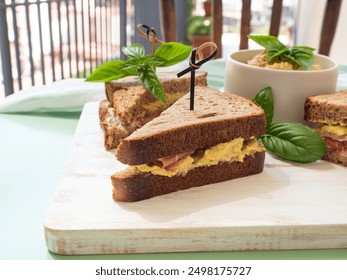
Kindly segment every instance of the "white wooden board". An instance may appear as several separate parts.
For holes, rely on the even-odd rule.
[[[347,168],[322,161],[304,165],[284,162],[267,155],[263,173],[247,177],[178,192],[135,203],[117,203],[112,200],[112,188],[110,175],[126,167],[115,159],[113,152],[104,151],[102,134],[98,121],[98,103],[89,103],[85,107],[80,120],[66,164],[45,222],[45,233],[47,246],[50,251],[60,254],[90,254],[197,251],[258,250],[329,248],[347,248]]]

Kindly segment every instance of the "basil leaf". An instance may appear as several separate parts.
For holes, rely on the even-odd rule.
[[[309,70],[311,67],[313,63],[313,57],[314,57],[313,53],[314,49],[313,48],[305,47],[294,47],[290,48],[290,54],[287,56],[290,56],[299,66],[302,70]]]
[[[275,49],[279,50],[287,47],[277,39],[279,38],[269,35],[249,35],[248,37],[258,44],[265,48],[266,49]]]
[[[150,65],[146,64],[141,64],[137,69],[137,73],[145,88],[149,91],[163,103],[165,104],[166,102],[165,96],[160,82],[156,74],[156,72],[154,68]]]
[[[267,127],[268,126],[272,123],[272,121],[274,113],[274,101],[271,87],[268,87],[263,89],[259,92],[257,94],[253,99],[253,101],[262,107],[265,113]]]
[[[269,152],[283,159],[303,163],[307,163],[315,161],[321,158],[326,151],[326,145],[322,138],[312,129],[300,123],[279,123],[270,125],[267,129],[267,133],[263,136],[259,138]]]
[[[266,50],[267,54],[267,58],[266,56],[268,62],[273,61],[274,61],[275,58],[279,58],[280,60],[281,56],[284,56],[288,51],[288,49],[282,49],[278,50],[274,48],[270,49],[272,48]]]
[[[170,42],[162,45],[157,48],[155,52],[155,55],[164,59],[165,59],[165,62],[159,66],[170,66],[180,62],[186,59],[190,54],[192,48],[189,46],[180,43],[174,42]]]
[[[287,51],[287,47],[279,41],[277,37],[269,35],[249,35],[248,37],[261,46],[265,48],[267,56],[267,60],[270,61],[274,58],[280,56],[283,52]]]
[[[154,67],[159,66],[161,66],[167,62],[167,60],[165,58],[157,56],[158,55],[152,54],[150,55],[148,55],[143,58],[144,63],[147,63],[153,65]]]
[[[137,68],[139,64],[139,60],[138,58],[135,58],[127,60],[124,64],[120,69],[122,70],[126,70],[132,68],[136,69],[136,66]]]
[[[127,70],[123,70],[122,68],[124,65],[124,61],[110,61],[112,62],[107,62],[101,65],[89,76],[86,79],[87,82],[108,82],[114,80],[115,80],[128,76],[132,75],[136,75],[136,71],[131,69]]]
[[[291,48],[288,48],[278,40],[278,38],[274,36],[260,35],[249,35],[248,37],[258,44],[265,48],[266,52],[266,58],[268,62],[284,61],[288,61],[295,66],[303,70],[307,70],[311,69],[313,62],[314,55],[313,51],[316,49],[310,47],[304,46],[295,46]]]
[[[129,58],[140,58],[144,56],[145,56],[145,50],[143,46],[139,44],[132,44],[131,46],[127,47],[122,47],[122,52]]]
[[[153,55],[147,55],[143,57],[139,58],[134,58],[127,60],[121,68],[123,70],[131,68],[135,68],[136,69],[139,65],[144,64],[151,64],[154,68],[157,66],[162,64],[166,62],[166,60],[165,59],[152,54]]]
[[[289,61],[287,62],[293,65],[293,69],[299,69],[300,67],[300,66],[298,62],[299,61],[295,61],[297,60],[289,54],[291,53],[286,53],[288,54],[284,54],[282,58],[283,61]]]
[[[129,59],[125,62],[119,60],[105,63],[98,67],[86,80],[89,82],[108,82],[132,75],[138,75],[144,86],[155,96],[159,98],[162,102],[166,102],[162,87],[157,77],[155,70],[157,66],[170,66],[182,61],[188,57],[191,51],[191,47],[175,42],[171,42],[169,43],[165,43],[156,50],[155,54],[145,55],[145,50],[143,46],[139,44],[134,44],[128,47],[123,47],[122,51]]]

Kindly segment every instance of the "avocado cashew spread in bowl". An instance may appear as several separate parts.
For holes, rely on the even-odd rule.
[[[314,48],[306,46],[298,46],[288,47],[279,41],[277,37],[264,35],[249,35],[248,37],[261,46],[265,48],[262,52],[256,55],[251,59],[247,61],[247,64],[260,67],[278,70],[320,70],[321,68],[319,64],[313,64],[314,52]]]
[[[330,57],[314,53],[314,49],[309,47],[288,47],[281,43],[276,37],[259,35],[250,35],[251,40],[255,38],[256,42],[260,42],[266,49],[253,49],[241,50],[234,52],[227,56],[226,60],[224,90],[225,93],[234,93],[245,97],[251,99],[260,91],[265,88],[271,87],[276,108],[273,118],[274,122],[299,122],[304,123],[304,104],[307,96],[319,94],[328,94],[336,92],[337,79],[338,75],[338,64]],[[250,65],[249,61],[256,60],[260,58],[273,67],[264,67],[264,65]],[[290,69],[283,69],[289,66]]]

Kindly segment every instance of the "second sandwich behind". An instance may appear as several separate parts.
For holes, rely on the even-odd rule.
[[[188,92],[190,88],[190,75],[185,75],[178,78],[175,72],[162,72],[157,74],[163,88],[164,93],[167,103],[163,103],[149,92],[142,84],[137,76],[130,76],[114,81],[105,84],[106,94],[107,100],[100,102],[99,110],[100,124],[104,133],[104,145],[107,150],[116,148],[121,140],[129,135],[143,125],[159,115],[163,111]],[[207,86],[207,72],[196,72],[195,85]]]

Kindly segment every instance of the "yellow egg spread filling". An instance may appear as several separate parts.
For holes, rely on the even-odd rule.
[[[165,169],[160,167],[156,165],[152,165],[152,166],[145,164],[133,166],[131,168],[138,172],[151,172],[152,174],[171,177],[177,175],[185,175],[191,170],[198,167],[205,166],[217,165],[221,162],[231,162],[236,161],[243,162],[245,156],[249,155],[253,155],[257,152],[261,152],[266,151],[262,144],[255,139],[253,139],[246,141],[242,138],[237,138],[233,140],[228,142],[218,144],[205,150],[203,156],[195,158],[190,155],[186,156],[176,169],[174,171]]]
[[[298,66],[290,61],[284,61],[268,62],[267,57],[265,50],[255,56],[251,59],[247,61],[247,64],[259,67],[277,70],[290,70],[288,71],[303,70],[300,68],[298,68]],[[308,70],[321,70],[321,66],[317,64],[313,64],[311,69]]]
[[[155,112],[159,110],[162,110],[173,103],[180,98],[186,93],[184,92],[176,92],[174,93],[165,93],[166,103],[166,104],[163,103],[159,100],[158,99],[152,102],[145,104],[144,104],[141,106],[145,109],[145,113],[148,114]]]
[[[343,136],[347,135],[347,126],[335,125],[324,125],[320,127],[315,129],[316,130],[318,134],[332,134],[338,136]]]

